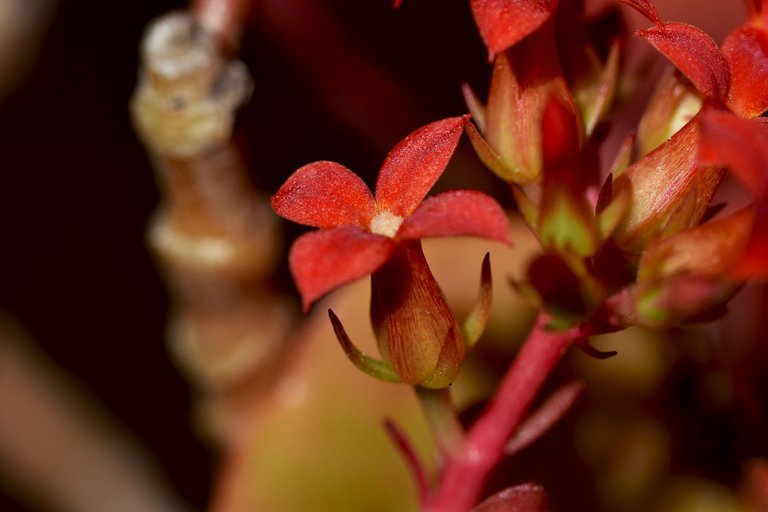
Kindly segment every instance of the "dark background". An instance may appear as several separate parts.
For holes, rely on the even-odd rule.
[[[57,6],[31,71],[0,104],[0,306],[19,321],[46,355],[92,393],[143,446],[173,488],[194,508],[204,508],[215,471],[215,457],[189,426],[193,392],[170,360],[162,337],[169,299],[144,245],[145,227],[159,199],[150,165],[130,126],[128,103],[137,79],[139,39],[148,20],[168,10],[185,6],[185,2],[165,0],[104,1],[100,0],[65,0]],[[487,83],[485,53],[472,25],[468,3],[415,0],[394,14],[389,0],[324,2],[330,15],[364,58],[364,62],[387,79],[383,100],[364,92],[376,82],[347,83],[356,73],[308,63],[313,52],[319,63],[334,48],[301,40],[293,45],[275,31],[251,20],[241,55],[255,75],[255,93],[238,122],[237,137],[253,169],[254,181],[273,191],[293,169],[318,158],[341,161],[371,179],[389,147],[420,124],[464,111],[458,84],[472,76],[481,91]],[[335,116],[334,80],[346,80],[347,91],[362,90],[346,117]],[[0,495],[0,510],[22,510],[10,497]],[[319,92],[312,85],[316,81],[324,85]],[[407,100],[397,109],[400,97]]]

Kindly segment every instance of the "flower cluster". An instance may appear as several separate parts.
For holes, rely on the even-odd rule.
[[[623,37],[615,6],[587,19],[580,2],[477,1],[471,3],[478,26],[495,64],[487,103],[484,107],[467,86],[464,91],[475,122],[467,128],[478,155],[489,168],[511,185],[521,212],[537,234],[546,253],[531,264],[528,282],[519,284],[563,325],[581,323],[591,333],[622,328],[630,324],[666,325],[712,317],[746,278],[765,273],[766,241],[764,226],[767,132],[763,118],[751,119],[768,109],[768,47],[761,3],[751,2],[751,19],[718,45],[702,30],[684,23],[663,21],[651,1],[623,0],[655,25],[638,33],[678,67],[659,86],[639,126],[637,136],[628,138],[602,183],[598,150],[608,128],[606,119],[616,93]],[[728,169],[745,184],[754,201],[733,214],[715,219],[712,201]],[[520,9],[524,23],[510,24],[504,17]],[[562,283],[570,283],[571,293],[563,293]]]
[[[479,336],[488,314],[491,280],[484,264],[481,304],[463,327],[459,327],[427,265],[419,240],[429,236],[472,235],[507,243],[507,216],[492,198],[475,191],[454,191],[423,200],[451,158],[464,130],[481,161],[510,187],[519,211],[540,242],[542,251],[529,265],[527,278],[513,285],[542,312],[532,334],[485,415],[471,428],[462,454],[451,453],[435,496],[424,499],[428,510],[466,510],[477,501],[484,476],[502,455],[503,447],[559,356],[574,342],[593,355],[606,356],[588,346],[587,337],[632,326],[673,327],[716,318],[747,279],[768,277],[768,124],[762,115],[768,110],[768,13],[761,0],[749,0],[750,17],[719,45],[699,28],[675,21],[664,21],[650,0],[620,0],[643,15],[653,26],[637,33],[676,66],[659,83],[634,134],[628,135],[609,166],[601,163],[602,147],[610,130],[609,116],[617,99],[626,37],[619,4],[588,17],[582,0],[470,0],[470,6],[494,69],[485,105],[467,85],[463,89],[470,116],[448,118],[420,128],[397,145],[382,164],[374,195],[349,169],[332,162],[315,162],[296,171],[273,197],[272,206],[284,218],[320,229],[301,236],[290,251],[290,265],[306,311],[319,297],[352,280],[372,275],[371,317],[383,362],[365,356],[353,346],[336,315],[330,315],[337,337],[352,361],[361,369],[383,379],[428,388],[444,388],[456,380],[465,351]],[[540,490],[526,487],[497,495],[477,510],[501,510],[530,498],[543,508]],[[743,185],[743,202],[725,210],[712,202],[729,173]]]

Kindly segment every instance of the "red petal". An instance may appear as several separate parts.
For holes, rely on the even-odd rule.
[[[494,55],[502,52],[522,39],[541,26],[553,14],[557,4],[557,0],[471,0],[471,8],[481,36],[489,51],[489,59],[493,59]]]
[[[742,278],[753,277],[764,278],[768,277],[768,205],[764,202],[757,205],[753,229],[744,256],[734,272],[736,277]]]
[[[417,130],[406,137],[388,155],[381,168],[376,187],[376,201],[380,210],[387,210],[404,218],[414,211],[443,172],[459,141],[467,118],[463,116],[446,119],[432,123]]]
[[[730,74],[727,62],[710,36],[695,26],[678,22],[669,22],[647,30],[637,32],[637,35],[642,36],[673,63],[694,85],[705,96],[719,100],[725,100],[730,80]]]
[[[752,117],[759,116],[768,109],[768,35],[762,30],[752,27],[743,27],[732,32],[723,43],[722,51],[729,64],[732,77],[728,100],[728,106],[735,112],[744,117]]]
[[[658,26],[662,24],[658,13],[654,5],[648,0],[621,0],[621,2],[633,8],[649,20]]]
[[[404,221],[396,235],[398,239],[420,239],[426,237],[459,235],[479,236],[510,244],[508,237],[509,223],[507,216],[495,200],[481,192],[466,190],[448,192],[429,198],[409,217]]]
[[[292,221],[302,224],[323,228],[345,225],[367,226],[376,207],[369,189],[359,177],[347,168],[334,162],[321,161],[306,165],[294,172],[272,198],[272,207],[278,215]]]
[[[544,512],[549,509],[547,497],[543,488],[535,484],[530,483],[526,483],[516,486],[507,488],[493,495],[472,509],[472,512]]]
[[[367,275],[378,269],[391,255],[397,245],[392,239],[362,231],[357,227],[345,226],[307,233],[296,240],[291,249],[289,257],[290,268],[301,296],[304,310],[308,310],[312,303],[323,295],[342,285]]]
[[[700,132],[699,153],[703,163],[726,164],[754,196],[759,198],[765,195],[768,184],[768,124],[757,119],[752,120],[740,118],[728,112],[707,109],[699,117]]]

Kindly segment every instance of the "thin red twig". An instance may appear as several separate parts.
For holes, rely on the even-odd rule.
[[[527,447],[549,431],[570,409],[581,393],[584,387],[581,382],[573,382],[561,387],[550,395],[543,404],[523,421],[505,447],[505,455],[512,455]]]
[[[463,449],[459,455],[450,461],[444,471],[437,494],[428,508],[429,512],[467,512],[477,503],[488,475],[503,455],[504,447],[520,423],[536,395],[561,358],[579,335],[578,328],[560,332],[549,332],[545,328],[549,318],[541,312],[516,359],[505,375],[493,400],[470,430]]]
[[[414,478],[420,503],[425,505],[429,491],[429,483],[422,464],[410,441],[404,432],[391,420],[385,418],[384,425],[387,433],[396,445],[401,454],[404,458]]]

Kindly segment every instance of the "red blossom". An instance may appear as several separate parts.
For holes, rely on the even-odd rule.
[[[754,0],[749,3],[751,17],[746,23],[729,34],[721,48],[705,33],[697,27],[677,22],[662,22],[655,8],[649,0],[621,0],[626,4],[634,8],[655,24],[652,28],[637,32],[670,60],[691,82],[703,95],[725,105],[742,117],[756,117],[768,110],[768,26],[768,14],[763,9],[762,2]]]
[[[750,26],[743,26],[732,32],[725,40],[722,46],[722,51],[731,69],[732,80],[727,103],[732,110],[743,117],[752,117],[759,116],[768,109],[768,35],[764,29]]]
[[[507,218],[500,206],[490,197],[475,191],[451,191],[422,201],[444,170],[457,145],[466,122],[467,117],[454,117],[432,123],[415,131],[398,144],[389,154],[382,165],[374,195],[357,175],[340,164],[322,161],[306,165],[295,172],[272,198],[272,206],[280,216],[298,223],[321,228],[297,238],[289,254],[290,267],[306,310],[320,297],[339,286],[374,272],[387,262],[402,242],[431,236],[462,235],[480,236],[508,243]]]
[[[700,117],[701,138],[699,144],[700,157],[704,163],[716,162],[726,164],[734,175],[740,180],[750,195],[754,199],[752,228],[743,257],[733,272],[739,278],[768,276],[768,122],[767,118],[744,119],[725,111],[706,109]]]
[[[554,13],[558,4],[558,0],[470,0],[471,9],[481,36],[488,50],[490,62],[497,55],[508,49],[543,25]],[[394,9],[400,8],[403,0],[394,0]]]
[[[489,51],[489,57],[491,61],[495,55],[504,51],[537,29],[549,19],[557,7],[557,0],[471,0],[471,8],[480,33]]]

